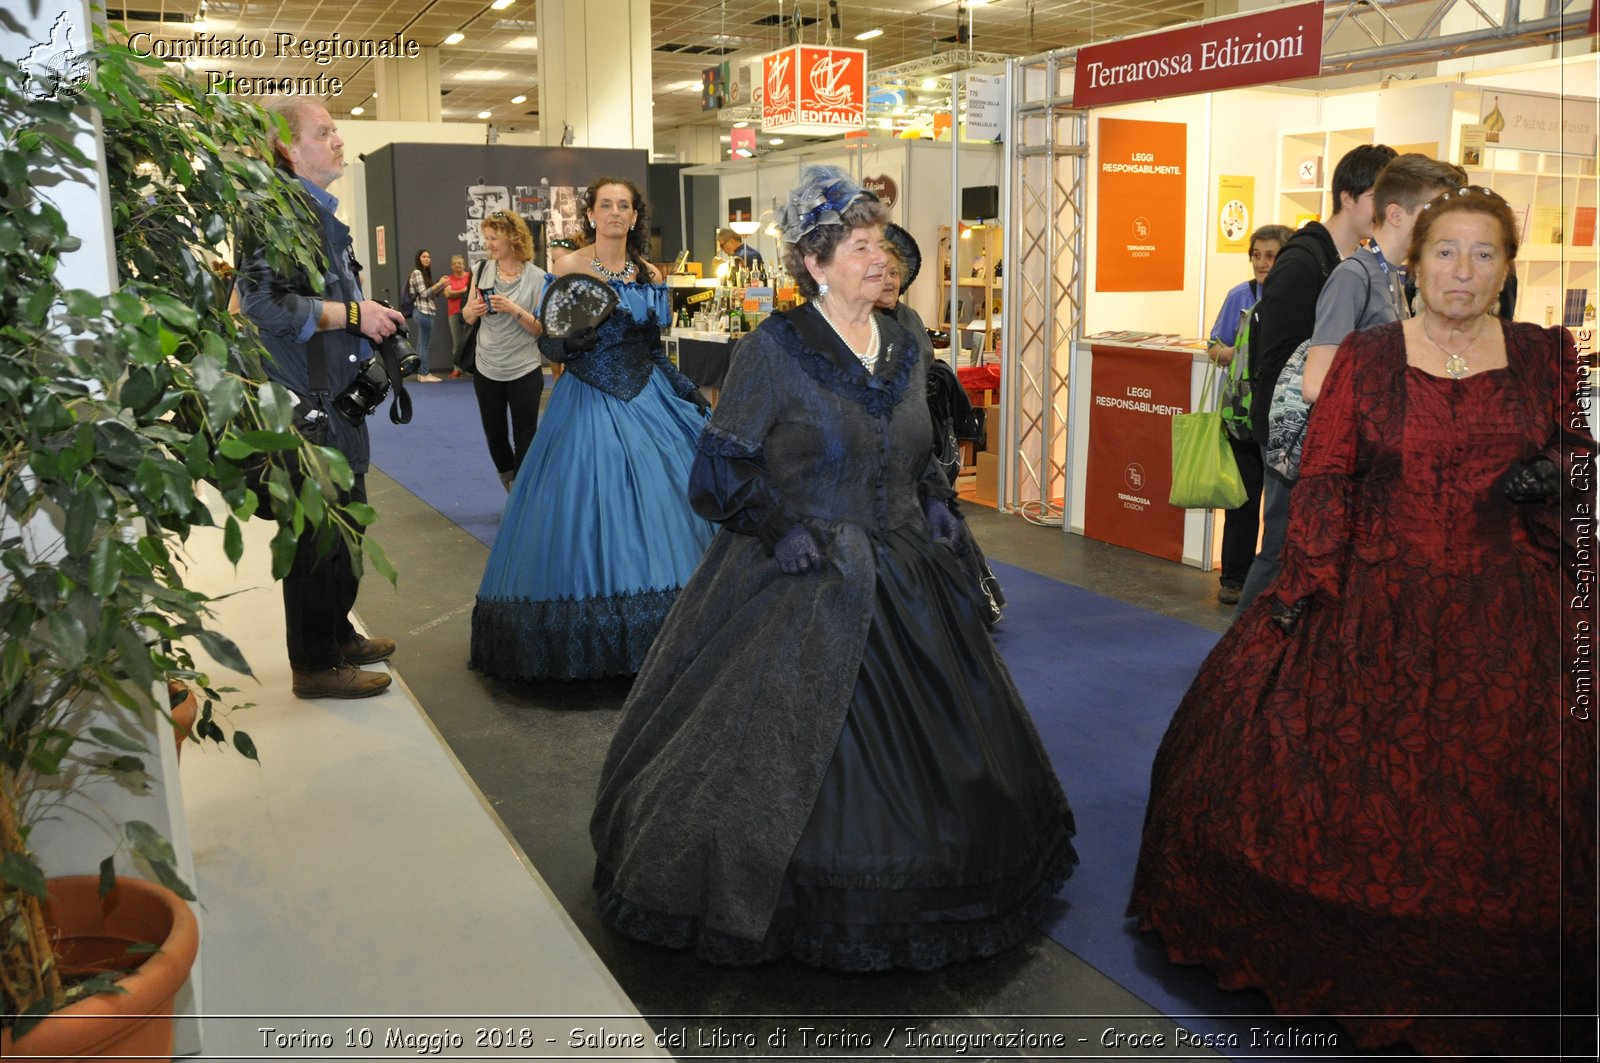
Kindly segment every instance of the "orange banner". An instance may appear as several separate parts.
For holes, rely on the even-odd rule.
[[[1184,124],[1103,118],[1098,121],[1098,146],[1096,290],[1104,292],[1160,291],[1180,290],[1184,287],[1186,200],[1185,192],[1186,128]]]
[[[1189,359],[1169,352],[1095,344],[1092,348],[1091,402],[1085,491],[1084,536],[1176,561],[1182,560],[1185,511],[1168,504],[1172,477],[1171,417],[1189,409]]]

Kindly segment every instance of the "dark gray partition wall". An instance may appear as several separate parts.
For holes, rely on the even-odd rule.
[[[683,208],[680,190],[680,173],[689,164],[653,163],[649,165],[649,185],[646,190],[652,218],[651,226],[659,235],[660,259],[670,263],[687,244],[683,238]]]
[[[364,286],[368,294],[398,304],[401,287],[421,249],[430,250],[435,280],[448,272],[451,255],[465,255],[470,266],[484,256],[479,222],[494,210],[509,209],[522,216],[535,236],[535,263],[547,267],[550,240],[577,237],[583,191],[600,175],[629,179],[643,190],[647,182],[647,152],[642,150],[487,145],[393,144],[365,155],[369,261],[365,263]],[[441,367],[449,364],[448,326],[442,297],[435,323],[431,366]]]

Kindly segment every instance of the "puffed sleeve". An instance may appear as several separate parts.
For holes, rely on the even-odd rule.
[[[764,442],[776,419],[777,404],[774,365],[786,356],[763,330],[738,341],[716,411],[699,438],[689,485],[690,504],[697,514],[740,533],[759,537],[769,553],[797,520],[787,513],[768,479]]]
[[[1270,595],[1287,606],[1311,596],[1337,602],[1350,538],[1351,507],[1358,468],[1359,405],[1355,399],[1359,372],[1385,372],[1369,358],[1349,352],[1357,333],[1341,344],[1318,401],[1312,406],[1304,443],[1299,477],[1290,496],[1290,515],[1282,553],[1282,569]]]

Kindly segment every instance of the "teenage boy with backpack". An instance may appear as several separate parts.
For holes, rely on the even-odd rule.
[[[1398,154],[1386,145],[1363,145],[1349,151],[1334,168],[1332,187],[1333,212],[1325,225],[1314,220],[1299,229],[1279,253],[1251,315],[1250,348],[1251,412],[1255,442],[1265,451],[1268,431],[1267,417],[1277,379],[1293,351],[1314,332],[1317,300],[1325,281],[1342,258],[1352,253],[1363,239],[1371,235],[1374,224],[1373,187],[1381,169]],[[1265,471],[1262,545],[1248,573],[1235,614],[1239,615],[1277,576],[1281,566],[1280,556],[1287,525],[1291,482],[1269,467]]]

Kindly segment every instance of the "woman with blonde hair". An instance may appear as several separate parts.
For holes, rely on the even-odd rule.
[[[544,381],[536,338],[543,332],[535,311],[543,289],[544,271],[533,265],[532,235],[523,219],[510,211],[496,211],[481,223],[489,257],[473,271],[472,286],[462,314],[468,327],[479,322],[473,383],[489,453],[503,486],[509,489],[536,432]]]

